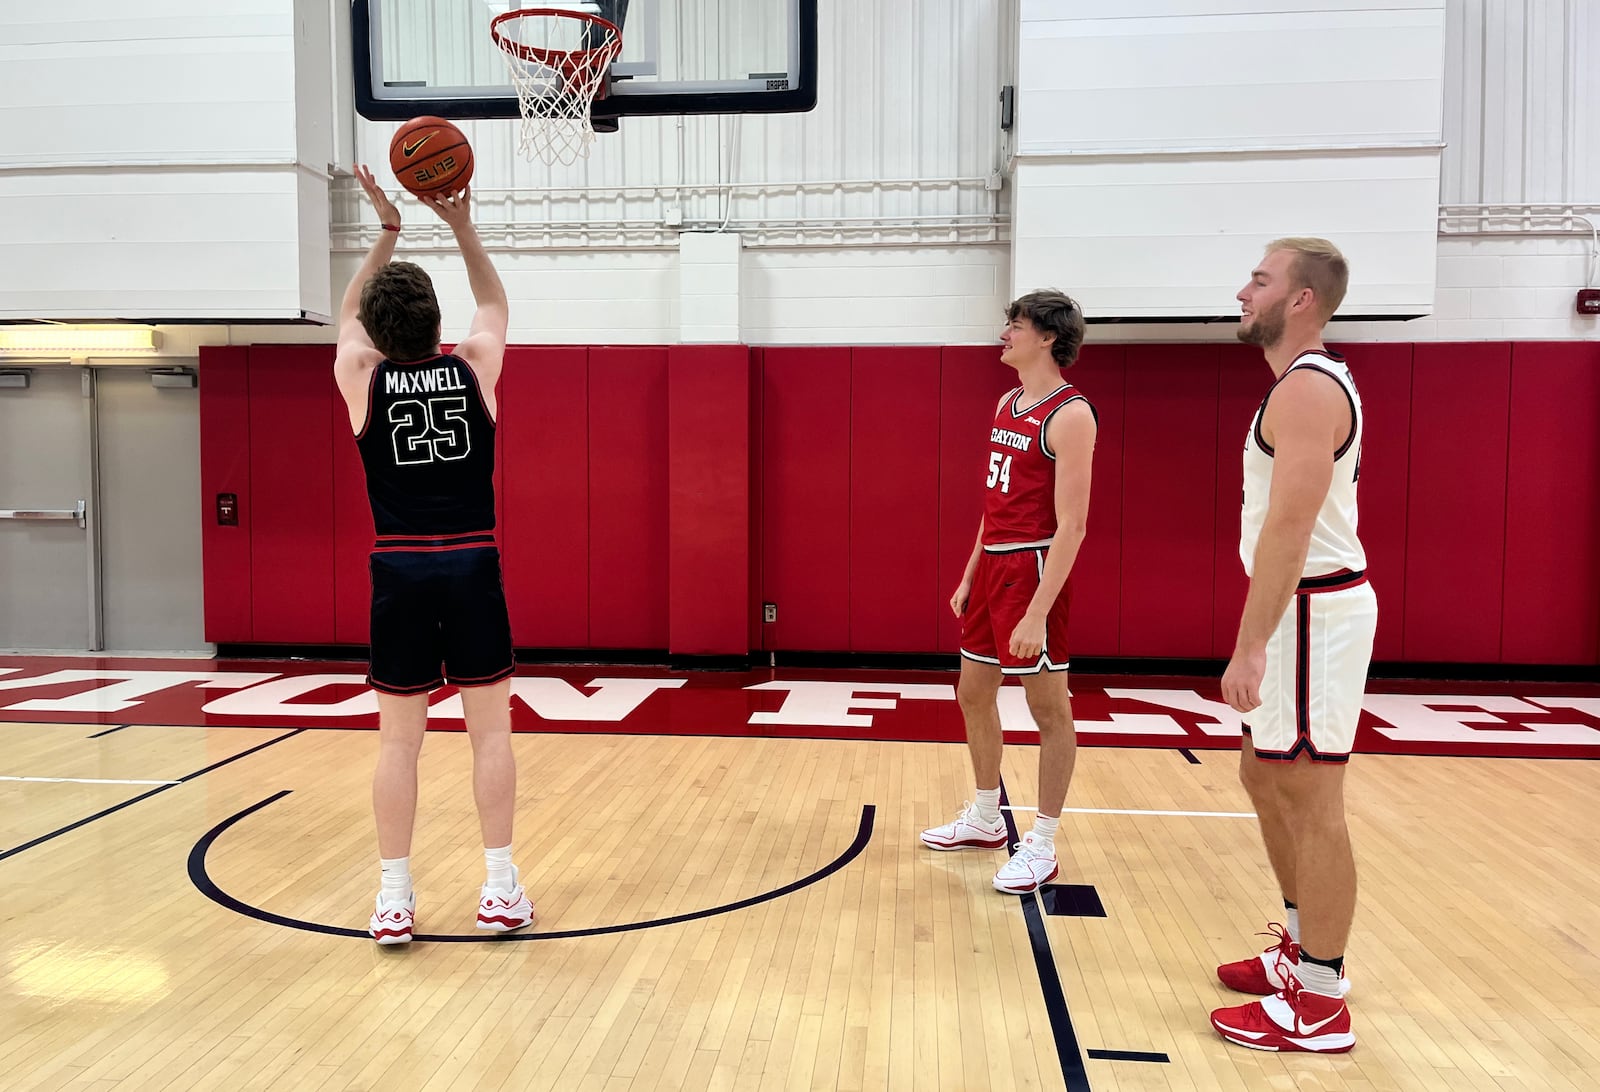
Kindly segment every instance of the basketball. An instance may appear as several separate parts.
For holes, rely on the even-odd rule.
[[[413,195],[424,197],[457,192],[467,185],[473,173],[474,161],[471,148],[464,134],[451,121],[435,116],[421,116],[406,122],[394,133],[389,150],[391,168],[402,186]]]

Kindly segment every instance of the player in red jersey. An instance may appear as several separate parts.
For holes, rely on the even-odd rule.
[[[1082,310],[1060,291],[1044,290],[1027,294],[1009,305],[1001,360],[1017,371],[1021,385],[1008,392],[998,405],[990,433],[984,510],[975,547],[949,606],[962,621],[962,667],[958,691],[976,782],[976,799],[951,823],[924,831],[921,840],[933,849],[1005,848],[1008,834],[999,809],[1002,738],[997,698],[1004,676],[1019,675],[1040,736],[1038,818],[993,882],[1000,892],[1026,893],[1055,877],[1059,869],[1053,840],[1075,762],[1076,746],[1067,679],[1067,579],[1085,532],[1097,418],[1091,405],[1061,374],[1076,361],[1085,333]]]

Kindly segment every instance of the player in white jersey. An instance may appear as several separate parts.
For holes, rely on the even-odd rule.
[[[1222,983],[1262,999],[1212,1012],[1212,1024],[1228,1041],[1263,1050],[1338,1053],[1354,1046],[1342,960],[1354,912],[1356,875],[1345,819],[1344,775],[1354,741],[1376,625],[1377,601],[1365,577],[1365,555],[1357,534],[1356,496],[1362,433],[1361,405],[1344,360],[1323,347],[1323,328],[1344,297],[1349,275],[1343,255],[1326,239],[1290,238],[1273,242],[1238,297],[1243,307],[1239,339],[1262,348],[1276,379],[1251,424],[1245,447],[1241,555],[1251,580],[1234,652],[1222,681],[1223,698],[1245,718],[1240,776],[1255,806],[1268,855],[1281,889],[1289,922],[1263,954],[1217,968]]]

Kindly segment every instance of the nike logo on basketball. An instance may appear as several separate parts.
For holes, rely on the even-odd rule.
[[[407,159],[411,157],[437,134],[430,133],[413,142],[404,144],[402,148],[403,154]]]

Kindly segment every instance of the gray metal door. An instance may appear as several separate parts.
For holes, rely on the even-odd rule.
[[[199,399],[191,376],[162,377],[162,386],[156,386],[144,366],[108,366],[95,369],[98,433],[99,487],[99,538],[104,648],[114,651],[183,651],[204,649],[202,557],[200,510]],[[192,361],[162,361],[163,367],[194,366]]]
[[[76,518],[60,518],[92,498],[89,424],[91,403],[85,396],[84,369],[64,365],[32,367],[27,388],[0,386],[0,631],[0,648],[43,650],[83,650],[94,646],[88,531]]]

